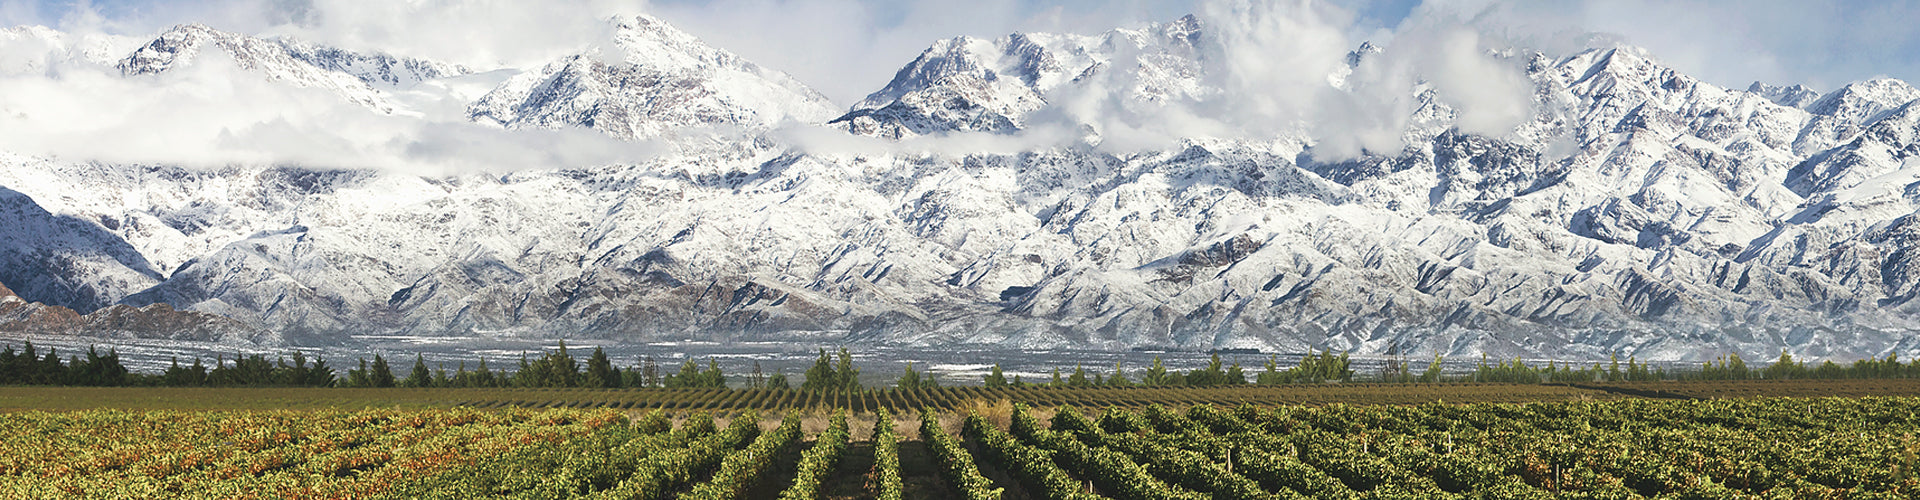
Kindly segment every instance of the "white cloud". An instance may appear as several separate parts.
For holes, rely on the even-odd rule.
[[[0,75],[0,149],[66,159],[132,163],[159,163],[199,166],[294,164],[319,168],[383,168],[430,175],[482,171],[583,166],[647,159],[659,149],[652,144],[622,142],[589,130],[511,131],[465,122],[380,114],[327,91],[272,82],[241,68],[221,50],[203,51],[192,64],[156,75],[123,78],[113,67],[78,59],[54,60],[46,71]]]
[[[1578,50],[1596,41],[1621,41],[1644,48],[1682,72],[1718,85],[1740,88],[1755,80],[1776,84],[1803,84],[1826,90],[1855,81],[1887,75],[1912,81],[1920,78],[1920,31],[1914,28],[1914,19],[1920,19],[1920,2],[1754,0],[1733,2],[1701,0],[1584,0],[1557,2],[1466,0],[1428,0],[1415,15],[1450,13],[1468,18],[1483,31],[1514,40],[1518,44],[1556,55]]]

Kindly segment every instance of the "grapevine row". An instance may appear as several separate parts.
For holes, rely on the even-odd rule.
[[[965,500],[996,500],[1002,497],[1002,490],[992,486],[991,480],[982,475],[967,450],[941,427],[936,413],[925,409],[921,414],[921,438],[935,459],[937,466],[949,483],[955,487]]]
[[[883,408],[878,411],[873,434],[873,446],[875,461],[873,472],[875,479],[876,499],[881,500],[903,500],[904,485],[900,475],[900,459],[898,451],[899,436],[896,430],[890,412]]]
[[[821,485],[826,481],[847,448],[851,437],[849,432],[846,411],[842,410],[835,413],[828,429],[817,437],[815,444],[803,454],[798,464],[794,483],[781,494],[781,500],[813,500],[819,498]]]
[[[698,486],[687,494],[678,497],[689,500],[730,500],[738,498],[745,493],[772,464],[777,454],[798,440],[801,434],[798,413],[789,413],[775,430],[760,435],[746,449],[727,456],[711,480]],[[746,420],[758,420],[756,415],[741,417]]]

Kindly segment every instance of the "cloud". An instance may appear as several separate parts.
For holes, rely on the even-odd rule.
[[[430,175],[537,168],[563,168],[645,160],[661,151],[655,144],[622,142],[590,130],[512,131],[466,122],[461,116],[449,121],[430,117],[382,115],[327,91],[273,82],[241,67],[221,50],[202,51],[193,63],[156,75],[123,78],[114,67],[82,59],[48,57],[50,68],[0,76],[0,149],[41,156],[122,163],[157,163],[204,167],[290,164],[318,168],[380,168]]]
[[[1064,0],[977,0],[962,2],[947,0],[739,0],[681,1],[661,0],[647,6],[649,11],[715,46],[732,51],[765,66],[786,71],[843,106],[849,106],[884,86],[894,73],[937,40],[961,36],[995,38],[1015,32],[1054,32],[1097,33],[1123,26],[1172,20],[1190,11],[1190,1],[1123,0],[1119,1]]]
[[[1088,125],[1102,136],[1101,148],[1118,153],[1161,148],[1185,138],[1198,137],[1262,140],[1305,140],[1323,160],[1349,158],[1368,152],[1394,154],[1401,151],[1423,82],[1438,91],[1438,100],[1456,109],[1456,125],[1471,133],[1505,137],[1532,115],[1532,85],[1515,63],[1489,54],[1499,44],[1454,17],[1440,16],[1401,23],[1384,41],[1384,52],[1367,56],[1349,70],[1349,55],[1359,44],[1354,33],[1381,34],[1367,29],[1354,12],[1333,3],[1297,0],[1212,0],[1199,5],[1202,30],[1201,85],[1207,89],[1189,98],[1145,104],[1128,99],[1127,91],[1140,85],[1132,71],[1104,71],[1048,95],[1050,107],[1029,117],[1029,123],[1041,127]],[[1129,60],[1130,54],[1116,54],[1114,60]]]
[[[1158,148],[1187,137],[1306,140],[1324,158],[1399,150],[1420,84],[1429,86],[1458,113],[1455,125],[1468,132],[1502,136],[1532,115],[1529,83],[1514,62],[1488,56],[1487,51],[1519,46],[1561,55],[1612,38],[1639,44],[1683,71],[1729,87],[1754,79],[1825,87],[1882,74],[1912,77],[1920,34],[1908,26],[1920,7],[1906,4],[1609,0],[1526,2],[1483,0],[1180,0],[984,0],[963,3],[940,0],[588,0],[569,2],[406,0],[371,2],[352,0],[165,0],[157,2],[0,3],[0,21],[51,23],[70,33],[126,35],[142,41],[173,23],[201,22],[219,29],[460,63],[476,69],[528,68],[606,44],[610,16],[649,12],[715,45],[792,74],[844,106],[879,88],[931,42],[959,35],[995,37],[1018,31],[1095,33],[1198,13],[1207,31],[1203,80],[1209,91],[1155,106],[1122,98],[1136,83],[1127,72],[1109,71],[1046,96],[1053,106],[1029,117],[1030,130],[1018,137],[958,133],[890,144],[830,135],[826,128],[794,125],[776,133],[814,152],[978,152],[1087,145],[1089,132],[1098,132],[1098,148],[1116,153]],[[381,116],[320,91],[272,83],[212,59],[160,78],[125,79],[74,48],[13,43],[0,45],[0,147],[65,157],[200,165],[279,163],[440,171],[570,166],[631,160],[659,152],[655,145],[622,143],[585,131],[506,131],[466,122],[455,105],[417,117]],[[1344,73],[1346,53],[1365,39],[1385,47],[1333,84],[1327,75]],[[93,51],[122,42],[96,37]]]
[[[1550,54],[1563,54],[1599,43],[1622,42],[1645,48],[1662,61],[1685,73],[1722,86],[1741,88],[1756,80],[1776,84],[1804,84],[1828,90],[1852,81],[1888,76],[1914,81],[1920,78],[1920,31],[1913,28],[1913,19],[1920,19],[1920,4],[1910,2],[1757,0],[1734,2],[1698,0],[1585,0],[1557,2],[1466,0],[1430,0],[1415,11],[1415,16],[1450,13],[1472,19],[1475,27]]]

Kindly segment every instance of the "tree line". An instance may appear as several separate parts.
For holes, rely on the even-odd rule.
[[[158,375],[128,371],[116,350],[100,353],[97,348],[62,359],[54,348],[41,353],[30,341],[18,352],[10,344],[0,350],[0,385],[143,386],[226,386],[472,388],[516,387],[539,388],[730,388],[730,378],[711,357],[702,365],[689,356],[675,372],[663,372],[650,355],[625,370],[616,366],[598,346],[582,364],[562,341],[557,349],[530,359],[523,355],[513,370],[493,370],[483,358],[471,371],[463,360],[450,371],[443,362],[431,366],[418,354],[404,377],[398,377],[384,356],[377,354],[340,374],[323,359],[310,360],[301,352],[268,360],[263,354],[218,356],[210,368],[197,358],[185,366],[176,359]],[[1412,383],[1460,382],[1565,383],[1678,380],[1920,378],[1920,360],[1903,364],[1896,355],[1841,364],[1830,360],[1811,366],[1784,352],[1773,364],[1755,369],[1734,353],[1704,363],[1697,369],[1669,369],[1618,357],[1583,367],[1551,361],[1542,366],[1520,360],[1490,360],[1484,355],[1471,372],[1444,375],[1438,355],[1417,375],[1404,361],[1392,360],[1370,381]],[[1029,381],[1016,374],[1010,380],[996,363],[982,379],[986,387],[1056,387],[1215,386],[1350,382],[1357,378],[1348,355],[1325,350],[1308,354],[1292,367],[1280,368],[1277,356],[1268,356],[1263,371],[1250,378],[1238,362],[1226,363],[1215,353],[1206,367],[1181,372],[1167,369],[1160,357],[1131,377],[1117,362],[1110,373],[1077,366],[1070,372],[1054,369],[1049,379]],[[844,346],[832,355],[821,348],[814,364],[805,372],[798,390],[820,392],[855,392],[864,390],[851,353]],[[746,388],[795,390],[784,372],[765,373],[757,360],[740,385]],[[942,386],[935,373],[920,371],[910,361],[895,383],[895,388],[936,388]]]
[[[235,356],[231,363],[223,356],[218,357],[211,369],[198,359],[183,367],[176,358],[161,374],[135,373],[126,368],[116,350],[110,348],[104,355],[94,347],[89,348],[84,358],[74,355],[62,361],[56,349],[50,347],[43,355],[28,341],[19,352],[9,345],[0,350],[0,385],[137,386],[332,386],[335,381],[334,371],[322,360],[314,360],[310,365],[304,354],[299,352],[270,361],[263,355]]]

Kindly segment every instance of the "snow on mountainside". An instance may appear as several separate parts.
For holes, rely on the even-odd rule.
[[[1193,97],[1200,92],[1198,51],[1199,21],[1190,15],[1177,21],[1140,29],[1117,29],[1100,36],[1017,33],[990,41],[963,36],[937,42],[899,72],[887,86],[854,106],[850,112],[834,120],[852,133],[897,139],[946,131],[970,131],[1010,133],[1024,128],[1026,115],[1047,106],[1047,93],[1116,72],[1124,86],[1114,90],[1131,103],[1137,104]]]
[[[475,120],[496,123],[509,128],[577,126],[595,129],[623,139],[658,137],[676,129],[734,126],[760,130],[791,120],[817,124],[835,115],[829,100],[783,73],[758,66],[731,53],[713,47],[657,19],[643,16],[617,19],[612,47],[602,48],[599,53],[575,54],[514,76],[470,106],[469,115]]]
[[[207,49],[217,50],[229,57],[241,68],[257,72],[269,80],[285,82],[298,86],[323,89],[382,113],[392,113],[397,110],[389,91],[408,88],[426,80],[469,73],[465,67],[417,59],[398,58],[384,54],[366,54],[283,39],[266,39],[216,30],[197,24],[186,24],[170,29],[119,62],[118,67],[124,75],[150,75],[191,63]]]
[[[1071,145],[1006,154],[808,153],[761,132],[791,118],[891,140],[960,130],[1015,134],[1064,91],[1103,92],[1140,109],[1209,96],[1199,48],[1208,32],[1195,18],[1092,36],[1027,33],[990,40],[959,38],[936,42],[879,91],[841,115],[805,86],[644,17],[618,20],[617,53],[580,54],[514,75],[467,107],[474,118],[512,128],[589,127],[617,137],[673,140],[684,127],[738,128],[728,148],[688,148],[623,165],[443,177],[239,166],[210,170],[1,157],[0,279],[29,300],[84,310],[163,305],[229,317],[291,343],[328,343],[358,333],[521,337],[582,336],[632,340],[771,340],[998,345],[1007,347],[1345,349],[1368,353],[1602,358],[1613,352],[1660,360],[1709,358],[1731,350],[1750,356],[1920,354],[1920,259],[1920,92],[1895,79],[1856,83],[1817,97],[1805,87],[1726,89],[1686,76],[1627,46],[1563,54],[1501,54],[1533,83],[1534,117],[1504,138],[1461,133],[1435,90],[1418,86],[1404,150],[1349,159],[1322,158],[1303,140],[1190,138],[1169,149],[1117,154]],[[338,65],[299,63],[277,81],[379,86]],[[158,64],[198,35],[175,30],[126,61]],[[291,54],[290,41],[235,41],[234,54]],[[1348,65],[1358,68],[1377,48],[1357,48]]]

